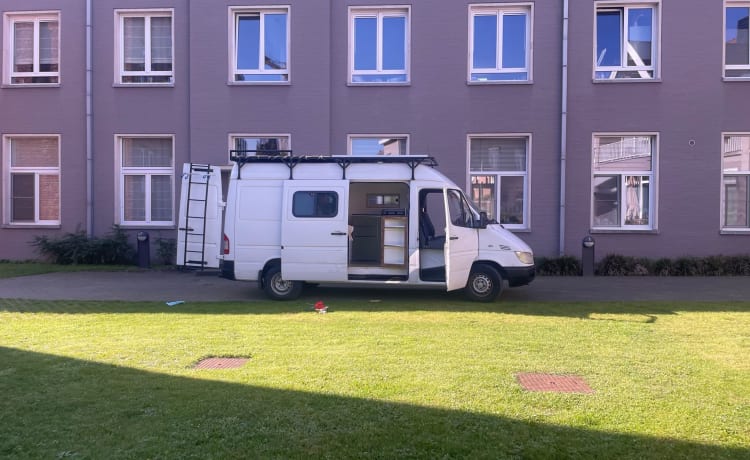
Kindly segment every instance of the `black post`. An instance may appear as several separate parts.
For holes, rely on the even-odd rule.
[[[589,235],[584,238],[582,242],[582,272],[583,276],[594,276],[595,260],[595,240]]]
[[[150,268],[150,247],[149,236],[148,232],[142,231],[137,232],[137,257],[138,267],[143,268]]]

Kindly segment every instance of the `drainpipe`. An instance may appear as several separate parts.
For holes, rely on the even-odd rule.
[[[86,81],[85,85],[86,97],[86,112],[85,116],[86,122],[86,182],[87,186],[86,195],[86,210],[87,236],[92,237],[94,233],[94,221],[93,182],[94,178],[93,169],[93,121],[92,96],[92,0],[86,0],[86,36],[85,40],[86,66]]]
[[[561,103],[561,127],[560,150],[560,198],[559,221],[559,256],[564,255],[565,244],[566,200],[566,170],[567,148],[567,105],[568,83],[568,22],[569,0],[564,0],[563,5],[563,23],[562,46],[562,80]]]

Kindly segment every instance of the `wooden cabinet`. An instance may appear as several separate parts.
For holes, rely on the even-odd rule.
[[[350,219],[350,224],[353,228],[353,237],[350,250],[350,263],[361,266],[405,266],[407,262],[407,216],[352,215]]]
[[[394,216],[386,216],[382,218],[382,234],[383,248],[382,261],[383,265],[404,265],[406,262],[406,238],[407,222],[406,217]]]

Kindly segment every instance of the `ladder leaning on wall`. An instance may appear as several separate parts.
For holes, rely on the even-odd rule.
[[[199,269],[203,271],[207,263],[205,256],[206,236],[206,216],[208,204],[209,183],[213,170],[210,164],[201,164],[191,163],[188,174],[186,207],[183,221],[177,231],[184,232],[184,239],[185,243],[183,249],[183,269]]]

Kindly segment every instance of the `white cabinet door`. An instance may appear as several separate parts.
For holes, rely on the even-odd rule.
[[[281,226],[282,232],[281,264],[283,278],[289,280],[312,281],[344,281],[348,280],[347,267],[349,234],[348,227],[348,180],[289,180],[284,183],[283,209]]]

